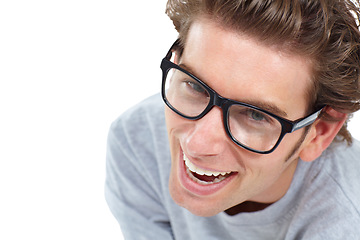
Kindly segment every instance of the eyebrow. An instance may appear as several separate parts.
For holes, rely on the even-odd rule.
[[[254,106],[267,111],[280,117],[284,118],[288,117],[288,114],[283,110],[278,107],[274,104],[267,102],[253,101],[249,100],[249,101],[244,100],[246,101],[241,101],[243,102],[250,105]]]
[[[182,68],[195,76],[193,69],[189,66],[183,63],[181,63],[177,66],[180,66]]]
[[[260,101],[254,100],[245,100],[239,101],[231,99],[228,100],[230,100],[247,104],[261,109],[271,113],[280,117],[284,118],[288,117],[288,114],[283,110],[278,107],[274,104],[273,103]],[[197,77],[194,73],[193,69],[189,66],[183,63],[181,63],[177,66],[179,66],[193,75]],[[202,80],[206,85],[208,85],[207,83]]]

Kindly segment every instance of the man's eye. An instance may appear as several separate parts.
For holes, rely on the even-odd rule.
[[[193,82],[189,81],[187,82],[188,86],[190,86],[191,89],[199,93],[206,93],[206,91],[200,84]]]
[[[253,120],[257,121],[261,121],[266,120],[266,116],[260,112],[256,111],[251,111],[248,113]]]
[[[263,119],[265,118],[263,114],[259,113],[260,112],[251,111],[251,118],[252,118],[257,121],[265,120]]]

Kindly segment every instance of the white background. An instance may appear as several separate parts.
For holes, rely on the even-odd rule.
[[[103,190],[105,174],[105,152],[107,131],[111,122],[122,112],[142,99],[159,91],[161,75],[159,64],[177,35],[170,21],[164,13],[166,0],[157,1],[73,0],[54,1],[42,0],[26,1],[13,0],[0,2],[0,239],[121,239],[121,233],[117,223],[108,209],[103,196]],[[360,129],[355,127],[355,122],[360,123],[360,118],[358,113],[352,121],[351,131],[360,140]]]

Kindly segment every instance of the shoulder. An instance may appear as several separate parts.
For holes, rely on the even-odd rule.
[[[315,173],[314,177],[319,179],[318,183],[325,184],[321,187],[329,192],[331,199],[339,201],[339,205],[337,206],[346,205],[346,209],[352,209],[356,215],[360,218],[360,176],[359,172],[360,166],[360,143],[355,140],[350,146],[345,143],[333,143],[323,154],[319,159],[315,160],[313,172]],[[317,182],[315,179],[313,183]]]
[[[360,166],[360,142],[354,139],[352,145],[348,145],[344,143],[334,143],[323,155],[320,160],[324,163],[321,164],[326,174],[331,182],[339,188],[348,199],[356,205],[359,215],[360,213],[360,176],[359,172]]]
[[[164,105],[159,94],[157,94],[142,101],[126,111],[115,120],[111,125],[110,130],[110,134],[113,134],[115,138],[121,139],[130,143],[136,144],[146,144],[150,142],[148,141],[159,137],[163,137],[166,132],[164,110]]]
[[[321,158],[325,158],[342,159],[347,162],[352,162],[352,164],[358,164],[360,165],[359,157],[360,151],[360,143],[358,140],[354,139],[351,145],[349,145],[344,142],[334,142],[324,153],[321,157]],[[346,164],[342,166],[347,166]]]
[[[106,172],[105,197],[110,209],[119,222],[124,233],[124,236],[156,235],[163,239],[171,234],[168,230],[170,225],[168,216],[165,208],[168,197],[168,180],[166,175],[170,165],[170,158],[167,149],[167,134],[165,125],[164,108],[160,95],[155,95],[145,100],[126,111],[112,123],[108,136],[106,159]],[[144,224],[153,230],[149,232],[141,232],[144,228]]]
[[[164,168],[168,166],[162,166],[168,161],[159,161],[162,159],[167,159],[169,154],[167,150],[168,148],[168,140],[165,122],[164,105],[159,94],[157,94],[146,99],[125,112],[112,123],[108,134],[107,145],[107,162],[117,166],[125,167],[121,165],[133,164],[138,171],[144,173],[149,170],[154,170],[154,168]],[[130,167],[127,165],[126,169]]]
[[[113,129],[117,129],[125,126],[130,129],[142,127],[142,125],[150,125],[157,122],[164,121],[164,104],[162,103],[160,95],[157,94],[150,97],[135,105],[126,111],[122,114],[112,123],[111,128]]]
[[[357,212],[357,213],[360,218],[360,176],[359,172],[360,166],[360,142],[354,139],[353,143],[349,146],[345,144],[334,144],[328,151],[324,156],[324,168],[326,172],[331,180],[339,189],[352,206],[347,206],[351,209],[353,207]]]
[[[324,152],[321,157],[310,163],[302,163],[301,166],[308,164],[310,167],[305,176],[304,183],[299,197],[295,225],[300,226],[304,230],[299,232],[296,239],[300,239],[300,235],[305,239],[331,239],[335,236],[340,237],[335,239],[345,238],[351,236],[358,236],[360,229],[353,227],[360,224],[360,176],[359,172],[360,166],[360,146],[358,141],[355,141],[350,147],[343,143],[335,143]]]
[[[106,159],[107,163],[107,169],[108,175],[114,174],[118,182],[120,178],[124,178],[126,182],[132,178],[132,184],[137,184],[137,188],[144,186],[146,182],[154,192],[161,183],[163,175],[158,172],[164,172],[168,168],[169,160],[168,142],[164,112],[164,105],[159,94],[148,98],[132,107],[121,115],[112,123],[108,134]]]

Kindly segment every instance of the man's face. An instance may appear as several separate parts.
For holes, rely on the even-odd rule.
[[[204,216],[211,216],[230,208],[245,201],[252,201],[264,203],[271,203],[280,199],[286,192],[291,182],[302,146],[292,155],[295,147],[302,137],[304,129],[286,135],[276,150],[270,154],[262,155],[245,150],[232,142],[225,132],[221,109],[214,107],[207,115],[196,121],[188,120],[179,116],[167,107],[165,111],[172,161],[169,184],[170,193],[175,202],[197,215]],[[241,102],[275,106],[285,113],[282,117],[293,120],[306,116],[307,98],[307,92],[311,83],[311,74],[310,65],[305,59],[295,56],[291,56],[276,49],[262,45],[253,39],[219,27],[210,21],[202,19],[194,22],[190,29],[182,57],[178,62],[222,96]],[[220,173],[229,173],[217,181],[204,184],[206,177],[199,176],[205,170]],[[193,170],[197,168],[197,174],[189,171],[189,167]]]

